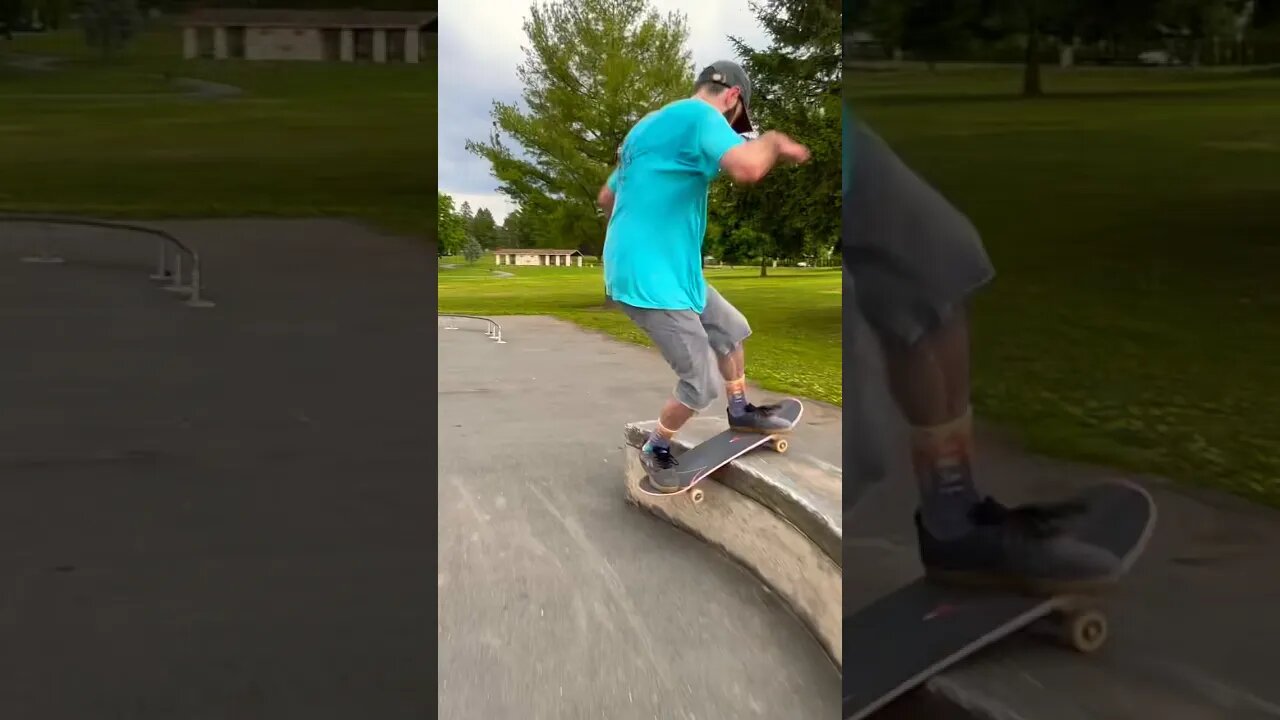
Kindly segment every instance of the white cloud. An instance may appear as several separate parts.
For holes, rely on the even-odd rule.
[[[529,0],[485,0],[481,2],[452,3],[441,10],[439,22],[439,188],[454,197],[458,206],[465,198],[475,207],[488,207],[500,223],[513,208],[507,198],[495,192],[497,186],[486,161],[466,151],[464,144],[469,138],[482,141],[488,137],[492,121],[489,115],[494,100],[511,103],[519,100],[521,87],[515,71],[524,58],[522,47],[528,41],[522,28],[531,6]],[[755,46],[767,45],[767,37],[745,0],[703,0],[694,4],[684,0],[649,0],[652,7],[664,14],[675,11],[684,12],[689,28],[688,48],[697,67],[722,59],[735,57],[728,36],[736,36]]]
[[[504,195],[495,192],[483,193],[451,192],[447,189],[443,190],[453,197],[455,210],[460,210],[464,202],[469,202],[473,213],[480,208],[488,208],[497,223],[501,224],[505,219],[515,208],[514,204]]]

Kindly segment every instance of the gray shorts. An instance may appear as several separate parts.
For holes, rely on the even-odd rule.
[[[875,338],[911,344],[942,323],[995,275],[976,228],[967,218],[899,159],[883,140],[858,123],[850,156],[854,167],[843,203],[844,324],[844,463],[857,479],[875,481],[884,476],[888,428],[896,416],[885,389],[884,374],[873,345]]]
[[[679,379],[673,394],[679,402],[696,411],[706,410],[716,399],[724,382],[715,357],[728,355],[750,336],[751,330],[745,316],[708,285],[706,303],[702,313],[641,308],[619,303],[624,313],[650,337]]]
[[[843,261],[854,295],[845,298],[846,313],[852,305],[878,332],[911,344],[942,322],[974,292],[991,280],[995,273],[977,231],[969,219],[902,162],[883,140],[859,123],[855,128],[852,152],[853,171],[843,206]]]

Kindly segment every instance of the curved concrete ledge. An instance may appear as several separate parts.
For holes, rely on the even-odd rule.
[[[652,497],[637,490],[643,474],[638,449],[654,425],[653,421],[627,424],[624,469],[628,500],[723,550],[758,576],[774,592],[783,599],[810,630],[838,666],[842,666],[842,598],[840,486],[840,469],[794,450],[782,456],[763,449],[736,460],[699,486],[705,489],[705,500],[696,506],[686,494],[671,498]],[[677,454],[726,428],[725,421],[705,418],[692,420],[675,440]]]
[[[783,456],[765,449],[747,454],[717,473],[714,479],[765,506],[795,525],[838,566],[842,568],[842,520],[841,503],[842,469],[803,453],[789,452]],[[684,451],[727,429],[727,421],[713,418],[694,418],[682,429],[675,442],[679,451]],[[656,425],[656,421],[633,422],[626,425],[626,439],[629,446],[639,448]]]

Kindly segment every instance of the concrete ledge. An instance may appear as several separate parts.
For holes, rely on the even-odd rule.
[[[750,453],[738,459],[717,473],[713,479],[754,500],[790,522],[823,551],[838,567],[842,567],[842,516],[841,507],[842,469],[817,458],[793,451],[781,456],[766,449]],[[677,453],[688,449],[727,429],[727,421],[711,418],[694,418],[682,429],[675,442]],[[626,440],[630,447],[639,448],[656,425],[656,420],[626,424]]]
[[[786,602],[812,632],[838,666],[842,665],[842,599],[840,485],[840,468],[793,450],[782,456],[765,449],[738,459],[699,486],[705,490],[705,500],[696,506],[686,494],[671,498],[652,497],[639,491],[637,486],[644,473],[639,461],[639,448],[654,425],[653,421],[627,424],[624,467],[628,500],[725,551],[750,570]],[[726,428],[725,421],[702,418],[691,421],[676,439],[675,448],[677,455]]]

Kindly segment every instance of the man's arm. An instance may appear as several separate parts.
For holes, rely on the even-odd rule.
[[[597,199],[597,204],[603,211],[607,221],[612,215],[616,199],[617,167],[610,174],[605,183],[598,192]]]
[[[607,183],[601,187],[597,197],[597,204],[603,211],[606,219],[610,218],[613,210],[616,196]]]
[[[800,162],[807,158],[807,151],[785,135],[776,131],[768,131],[756,139],[737,145],[724,153],[720,161],[720,167],[735,182],[741,184],[753,184],[763,179],[782,157]]]

